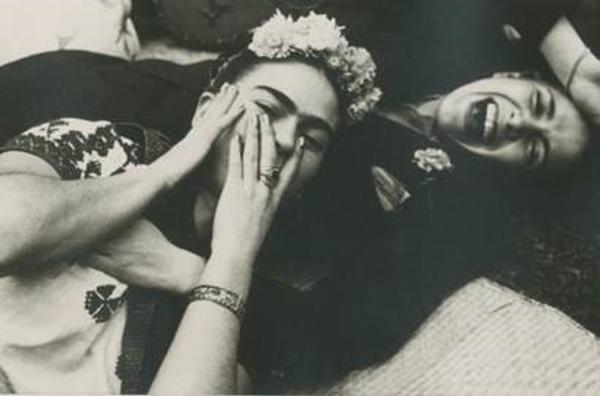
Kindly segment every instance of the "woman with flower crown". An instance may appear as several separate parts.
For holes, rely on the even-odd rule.
[[[7,142],[0,156],[1,221],[0,264],[0,391],[5,392],[75,392],[114,393],[132,390],[121,387],[139,369],[139,356],[124,349],[124,333],[133,331],[141,341],[149,323],[131,322],[133,311],[155,308],[130,286],[135,285],[185,295],[188,302],[167,354],[152,382],[151,393],[164,394],[230,393],[243,389],[247,382],[237,364],[238,341],[253,273],[254,262],[281,202],[304,187],[315,176],[331,141],[343,125],[361,120],[376,105],[381,93],[375,86],[375,66],[366,50],[350,46],[333,20],[314,14],[294,20],[279,14],[254,31],[250,47],[229,59],[217,74],[212,87],[201,96],[187,136],[169,149],[160,133],[129,124],[68,118],[51,121],[30,129]],[[144,218],[145,209],[173,191],[192,185],[195,196],[193,210],[186,214],[194,219],[197,243],[207,242],[210,255],[206,258],[173,245],[156,226]],[[140,354],[152,347],[143,345],[135,351]]]

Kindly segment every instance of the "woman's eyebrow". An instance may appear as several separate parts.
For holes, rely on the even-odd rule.
[[[282,92],[278,90],[268,86],[261,85],[256,87],[256,89],[260,89],[266,91],[278,100],[288,110],[292,112],[296,112],[297,108],[296,104],[287,95]]]
[[[267,86],[261,85],[256,87],[256,89],[264,90],[270,94],[282,104],[288,111],[293,112],[297,112],[297,107],[293,100],[284,93],[274,88]],[[324,120],[322,118],[310,115],[303,115],[304,120],[303,123],[304,125],[318,129],[324,130],[327,134],[332,135],[333,133],[333,129],[331,125]]]
[[[302,124],[306,127],[312,129],[317,129],[322,130],[331,137],[333,134],[333,129],[327,122],[320,118],[315,116],[305,115]]]

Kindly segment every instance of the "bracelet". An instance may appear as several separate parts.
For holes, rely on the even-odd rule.
[[[589,48],[586,47],[579,56],[573,64],[569,72],[569,73],[565,86],[566,91],[570,94],[570,89],[575,75],[581,63],[587,56],[590,52]]]
[[[217,286],[205,285],[200,285],[193,288],[188,294],[188,303],[196,301],[210,301],[227,309],[231,312],[241,321],[245,314],[245,307],[244,300],[238,294]]]

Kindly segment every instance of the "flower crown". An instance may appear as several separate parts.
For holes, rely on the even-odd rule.
[[[351,46],[342,34],[343,27],[337,25],[335,20],[313,12],[294,21],[291,17],[286,17],[278,9],[273,17],[253,31],[253,37],[248,49],[260,57],[271,59],[283,59],[295,55],[321,61],[334,77],[339,85],[347,103],[347,114],[351,122],[361,121],[376,105],[382,94],[381,90],[375,86],[376,66],[369,52],[364,48]]]

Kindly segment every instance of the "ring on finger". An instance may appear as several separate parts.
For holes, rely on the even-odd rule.
[[[279,177],[279,176],[281,169],[278,167],[272,167],[261,171],[259,175],[259,180],[265,184],[268,188],[272,188],[277,184]]]

